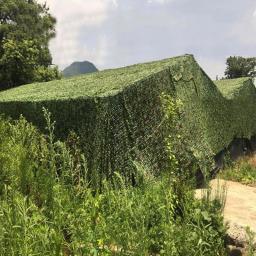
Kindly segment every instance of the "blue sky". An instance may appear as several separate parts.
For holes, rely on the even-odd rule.
[[[170,57],[187,53],[193,54],[205,71],[214,79],[217,75],[222,76],[225,69],[225,60],[229,55],[256,56],[256,0],[250,0],[123,0],[46,0],[52,14],[57,18],[57,36],[50,43],[54,63],[62,69],[74,61],[90,60],[100,69],[111,68]],[[39,0],[39,2],[45,2],[45,0]]]

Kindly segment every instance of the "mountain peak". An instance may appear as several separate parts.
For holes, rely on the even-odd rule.
[[[77,62],[73,62],[70,66],[66,67],[63,71],[63,75],[64,77],[68,77],[75,76],[83,74],[90,73],[98,71],[94,64],[88,61],[75,61]]]

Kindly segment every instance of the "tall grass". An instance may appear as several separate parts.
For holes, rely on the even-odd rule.
[[[218,176],[223,179],[235,181],[243,183],[243,184],[256,186],[256,153],[252,155],[243,157],[239,159],[235,162],[234,163],[230,163],[222,170],[221,171]]]
[[[195,200],[191,183],[186,181],[181,175],[175,176],[171,170],[164,172],[162,176],[155,177],[145,169],[138,168],[137,185],[132,186],[126,182],[124,177],[117,173],[112,177],[111,181],[104,180],[101,187],[96,187],[98,178],[95,172],[93,179],[88,176],[85,159],[79,148],[79,138],[72,132],[65,142],[56,141],[54,137],[54,125],[51,121],[49,113],[45,112],[48,134],[44,135],[22,117],[17,121],[0,118],[0,255],[122,255],[207,255],[211,256],[225,255],[224,240],[225,230],[219,205],[209,202]]]

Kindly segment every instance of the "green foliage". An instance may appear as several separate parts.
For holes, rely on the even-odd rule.
[[[54,79],[61,78],[57,68],[52,68],[41,66],[39,66],[40,51],[40,47],[38,43],[34,40],[24,40],[19,42],[9,39],[3,41],[3,54],[0,59],[0,64],[3,72],[0,72],[0,79],[1,83],[3,83],[6,88],[11,87],[15,84],[18,85],[26,83],[30,83],[34,81],[38,81],[40,82],[45,81],[49,81]]]
[[[56,68],[53,70],[48,67],[51,65],[52,59],[48,47],[49,40],[55,35],[55,26],[56,20],[50,15],[49,10],[45,5],[41,5],[34,0],[10,0],[1,2],[0,11],[0,85],[1,89],[5,89],[26,83],[30,83],[36,81],[48,81],[59,77],[59,73]]]
[[[253,163],[253,158],[249,158],[247,157],[241,159],[235,163],[232,164],[223,169],[219,174],[219,177],[225,179],[240,182],[244,184],[255,185],[256,183],[256,169],[254,161]]]
[[[256,234],[252,231],[251,231],[249,227],[246,227],[247,241],[248,245],[247,246],[247,256],[255,256],[256,250],[255,241],[254,243]]]
[[[248,76],[254,77],[256,74],[256,58],[246,58],[239,56],[229,56],[231,57],[227,58],[226,63],[227,66],[225,71],[225,75],[227,79],[231,79],[243,77],[250,77]]]
[[[16,39],[19,41],[23,39],[33,39],[31,38],[40,39],[44,44],[48,43],[49,39],[55,36],[55,26],[56,20],[49,12],[48,7],[44,4],[40,4],[34,0],[9,0],[1,2],[0,11],[0,20],[1,24],[0,35],[0,42],[4,39]]]
[[[22,84],[27,82],[32,82],[34,77],[34,72],[35,72],[34,68],[37,61],[37,57],[39,53],[38,48],[32,40],[25,40],[21,42],[17,42],[9,39],[10,40],[4,40],[2,46],[3,50],[3,54],[0,59],[0,65],[4,71],[0,73],[1,84],[4,80],[6,87],[11,87],[13,83]]]
[[[138,175],[140,182],[135,188],[126,183],[125,177],[117,173],[114,175],[112,184],[104,180],[101,187],[95,187],[87,173],[86,162],[78,147],[79,138],[72,133],[66,142],[56,141],[54,135],[54,125],[51,121],[51,115],[45,110],[48,134],[43,135],[23,118],[17,121],[0,119],[0,165],[1,173],[0,182],[1,186],[0,195],[0,255],[166,255],[170,256],[183,255],[208,256],[225,255],[224,244],[224,228],[219,205],[208,201],[199,201],[194,198],[192,188],[188,183],[174,189],[172,176],[167,173],[163,177],[154,178],[147,170],[141,171]],[[177,188],[181,197],[176,196]],[[182,214],[175,209],[182,209]]]
[[[200,167],[198,161],[195,157],[192,150],[190,145],[191,141],[189,134],[186,134],[186,130],[184,128],[184,117],[183,104],[180,100],[169,95],[163,94],[162,99],[163,107],[165,115],[165,124],[168,136],[166,140],[168,155],[170,159],[171,168],[175,176],[179,175],[184,176],[184,180],[191,180],[196,177],[196,172]]]
[[[35,76],[33,80],[33,81],[40,82],[45,82],[54,80],[59,79],[61,79],[61,74],[58,69],[57,66],[50,67],[38,66],[35,72]]]

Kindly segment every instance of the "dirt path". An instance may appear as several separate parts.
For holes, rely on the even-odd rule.
[[[247,226],[256,234],[256,187],[252,187],[240,184],[241,183],[236,182],[220,180],[215,180],[211,181],[210,185],[212,189],[212,196],[215,197],[218,192],[224,187],[226,188],[226,193],[227,193],[225,206],[224,211],[224,220],[228,223],[229,227],[228,234],[234,239],[240,242],[247,240],[247,236],[245,230]],[[205,190],[199,188],[196,192],[196,197],[201,198],[205,194]],[[256,238],[255,241],[256,244]]]

